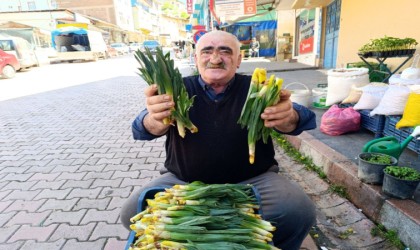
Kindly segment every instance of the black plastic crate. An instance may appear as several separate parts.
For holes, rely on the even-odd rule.
[[[396,129],[395,125],[396,125],[401,118],[401,116],[387,116],[386,118],[384,130],[383,132],[385,136],[392,136],[396,138],[400,143],[405,140],[408,136],[410,136],[413,131],[413,128],[406,128]],[[418,154],[420,159],[420,140],[412,139],[409,143],[407,147],[408,148]]]

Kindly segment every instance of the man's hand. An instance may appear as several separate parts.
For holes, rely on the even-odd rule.
[[[280,95],[280,101],[276,104],[272,106],[267,107],[261,115],[261,117],[264,121],[264,125],[270,128],[274,128],[282,132],[287,133],[291,132],[296,129],[296,127],[299,121],[299,117],[297,112],[293,108],[291,100],[290,101],[291,92],[287,90],[281,90]]]
[[[143,123],[148,132],[155,135],[161,135],[167,132],[169,125],[163,123],[163,119],[169,117],[171,113],[171,108],[174,108],[174,103],[169,95],[163,94],[165,95],[157,95],[158,92],[157,85],[152,85],[148,87],[144,91],[146,98],[146,107],[149,113],[144,117]]]

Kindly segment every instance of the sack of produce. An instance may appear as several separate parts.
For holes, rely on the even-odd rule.
[[[351,107],[347,108],[340,108],[335,104],[328,109],[322,116],[321,120],[320,131],[326,134],[334,136],[344,134],[350,132],[357,131],[360,129],[361,117],[360,113],[356,111]]]

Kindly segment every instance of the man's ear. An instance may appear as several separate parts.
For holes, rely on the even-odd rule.
[[[239,68],[242,61],[242,55],[243,54],[239,53],[238,58],[238,62],[236,67]]]

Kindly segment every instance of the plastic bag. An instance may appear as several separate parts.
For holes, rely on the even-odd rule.
[[[356,111],[351,107],[347,108],[340,108],[335,104],[328,109],[322,116],[321,120],[320,131],[328,135],[332,135],[334,136],[339,135],[350,132],[357,131],[360,129],[361,117],[360,113]]]

